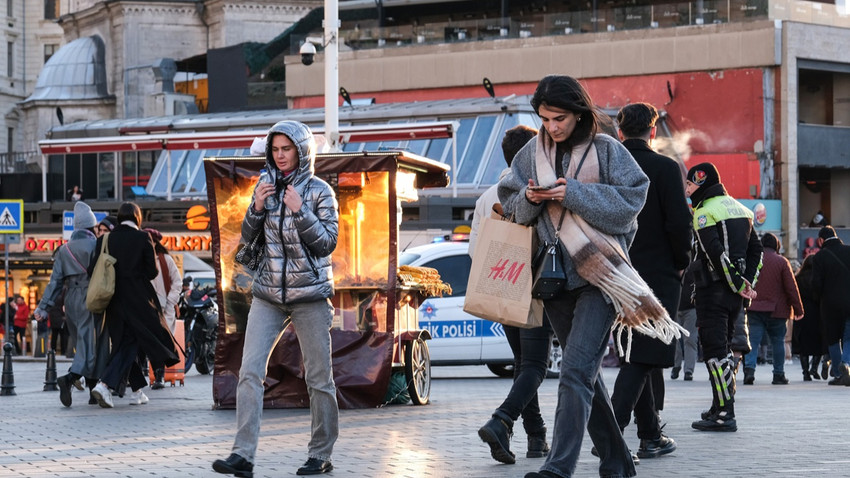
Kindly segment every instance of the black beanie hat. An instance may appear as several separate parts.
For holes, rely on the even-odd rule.
[[[713,164],[706,162],[695,165],[688,171],[687,180],[702,188],[707,188],[713,185],[720,183],[719,173]]]
[[[765,248],[769,248],[775,251],[779,251],[779,245],[778,238],[773,234],[768,232],[763,236],[761,240],[762,244]]]

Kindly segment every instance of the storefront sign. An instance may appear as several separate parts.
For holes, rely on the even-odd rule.
[[[165,234],[161,242],[165,248],[171,251],[207,251],[211,250],[211,236],[207,235],[167,236]]]

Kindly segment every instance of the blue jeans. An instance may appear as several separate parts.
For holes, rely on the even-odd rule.
[[[282,335],[289,317],[296,332],[302,355],[310,404],[311,422],[311,439],[308,445],[308,457],[330,460],[333,446],[338,436],[338,405],[332,371],[330,329],[332,323],[333,309],[328,300],[287,305],[274,304],[255,297],[249,311],[237,388],[237,432],[232,451],[253,463],[257,448],[263,404],[263,382],[266,376],[269,356]]]
[[[850,327],[847,326],[847,321],[846,319],[842,338],[840,341],[828,346],[829,357],[831,361],[830,374],[831,376],[836,377],[840,376],[841,370],[840,365],[850,365]]]
[[[786,319],[772,318],[769,312],[761,312],[748,310],[748,321],[750,340],[752,347],[751,351],[745,355],[744,364],[746,368],[755,369],[757,364],[758,352],[758,344],[760,344],[765,332],[767,333],[772,346],[773,362],[773,374],[784,374],[784,369],[785,347],[784,342],[786,331]]]
[[[545,423],[540,412],[537,391],[546,375],[552,336],[552,330],[548,320],[544,317],[542,326],[529,329],[522,329],[510,326],[504,326],[505,334],[514,356],[514,374],[512,386],[506,398],[497,410],[515,422],[522,415],[524,428],[527,434],[537,434],[545,430]]]
[[[548,471],[562,477],[572,477],[579,457],[585,427],[600,456],[599,476],[614,478],[636,476],[634,464],[615,417],[609,397],[602,378],[601,367],[615,315],[612,305],[607,303],[599,289],[592,286],[586,286],[577,289],[566,291],[557,298],[545,302],[544,307],[553,329],[563,349],[552,445],[541,471]]]

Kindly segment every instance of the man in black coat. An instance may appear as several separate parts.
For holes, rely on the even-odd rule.
[[[841,385],[850,386],[850,327],[847,322],[850,318],[850,295],[846,292],[850,291],[850,246],[844,245],[831,226],[825,226],[820,229],[818,236],[819,251],[813,256],[812,271],[812,293],[820,304],[821,319],[824,327],[824,337],[827,344],[831,362],[830,375],[835,378],[827,383],[831,385]]]
[[[671,317],[676,317],[679,302],[681,273],[688,265],[692,240],[691,225],[692,220],[684,190],[684,174],[676,161],[653,151],[649,145],[655,137],[658,114],[654,106],[644,103],[633,103],[621,108],[617,118],[619,136],[650,181],[646,202],[638,217],[638,230],[629,252],[633,266],[650,287]],[[663,368],[673,366],[676,341],[666,345],[661,341],[641,334],[633,334],[630,362],[622,362],[611,399],[614,410],[621,429],[626,427],[634,410],[640,446],[637,455],[641,458],[653,458],[676,450],[675,442],[662,434],[658,411],[663,408],[664,392]],[[621,351],[626,348],[625,337],[618,345]]]

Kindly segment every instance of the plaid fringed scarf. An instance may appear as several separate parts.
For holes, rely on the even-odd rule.
[[[623,333],[628,333],[626,350],[620,352],[628,363],[630,359],[633,330],[662,341],[666,344],[689,333],[673,320],[629,262],[628,257],[614,238],[597,230],[581,217],[567,210],[558,236],[565,246],[580,276],[598,288],[609,297],[613,304],[617,315],[612,329],[619,343]],[[565,177],[574,177],[576,168],[581,167],[576,178],[583,183],[599,182],[599,168],[596,148],[591,141],[574,147]],[[538,135],[535,161],[539,184],[546,185],[556,183],[555,162],[557,156],[555,143],[544,129]],[[556,224],[564,210],[561,204],[553,202],[547,204],[547,212],[551,221]],[[582,165],[581,158],[589,147],[587,156]]]

